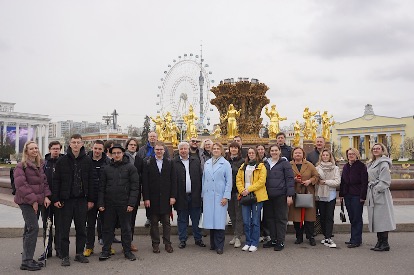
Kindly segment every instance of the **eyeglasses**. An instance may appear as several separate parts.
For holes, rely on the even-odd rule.
[[[373,151],[382,150],[382,148],[380,147],[376,147],[372,148]]]
[[[70,143],[75,145],[79,145],[82,144],[82,141],[71,141]]]
[[[195,140],[191,140],[191,143],[199,143],[200,141]]]
[[[113,152],[112,155],[120,155],[124,152]]]

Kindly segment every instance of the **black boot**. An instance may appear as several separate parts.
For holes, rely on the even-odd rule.
[[[377,242],[375,246],[375,247],[370,248],[370,250],[374,250],[379,248],[381,243],[382,237],[381,232],[377,232]]]
[[[390,249],[390,247],[388,241],[388,232],[382,232],[382,236],[380,246],[378,248],[374,248],[374,251],[389,251]]]

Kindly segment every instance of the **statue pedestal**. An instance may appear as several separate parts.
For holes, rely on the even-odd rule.
[[[315,147],[314,141],[310,140],[303,140],[303,148],[306,154],[307,154],[313,151]]]
[[[268,144],[269,145],[277,144],[277,140],[275,139],[269,139]]]

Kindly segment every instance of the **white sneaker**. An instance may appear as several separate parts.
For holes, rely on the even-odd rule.
[[[241,246],[241,242],[239,238],[235,238],[234,246],[235,248],[239,248]]]
[[[236,237],[232,237],[234,238],[229,242],[229,245],[234,245],[235,243]]]
[[[323,239],[322,241],[321,239],[321,244],[326,244],[324,243],[328,240],[327,239]]]
[[[248,251],[250,247],[251,246],[246,245],[244,246],[243,246],[242,250],[244,251]]]
[[[250,245],[249,252],[253,252],[257,251],[258,248],[255,246],[251,246]]]
[[[325,240],[325,241],[324,245],[329,247],[331,248],[335,248],[337,247],[334,241],[330,239],[329,239]]]

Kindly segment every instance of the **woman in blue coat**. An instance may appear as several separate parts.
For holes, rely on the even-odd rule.
[[[216,250],[217,254],[222,254],[223,252],[225,236],[225,227],[227,220],[227,215],[228,201],[231,197],[232,183],[232,171],[231,166],[227,160],[223,156],[224,152],[223,145],[219,143],[214,143],[212,149],[212,158],[205,162],[202,183],[203,211],[203,227],[206,229],[210,229],[210,250]]]

